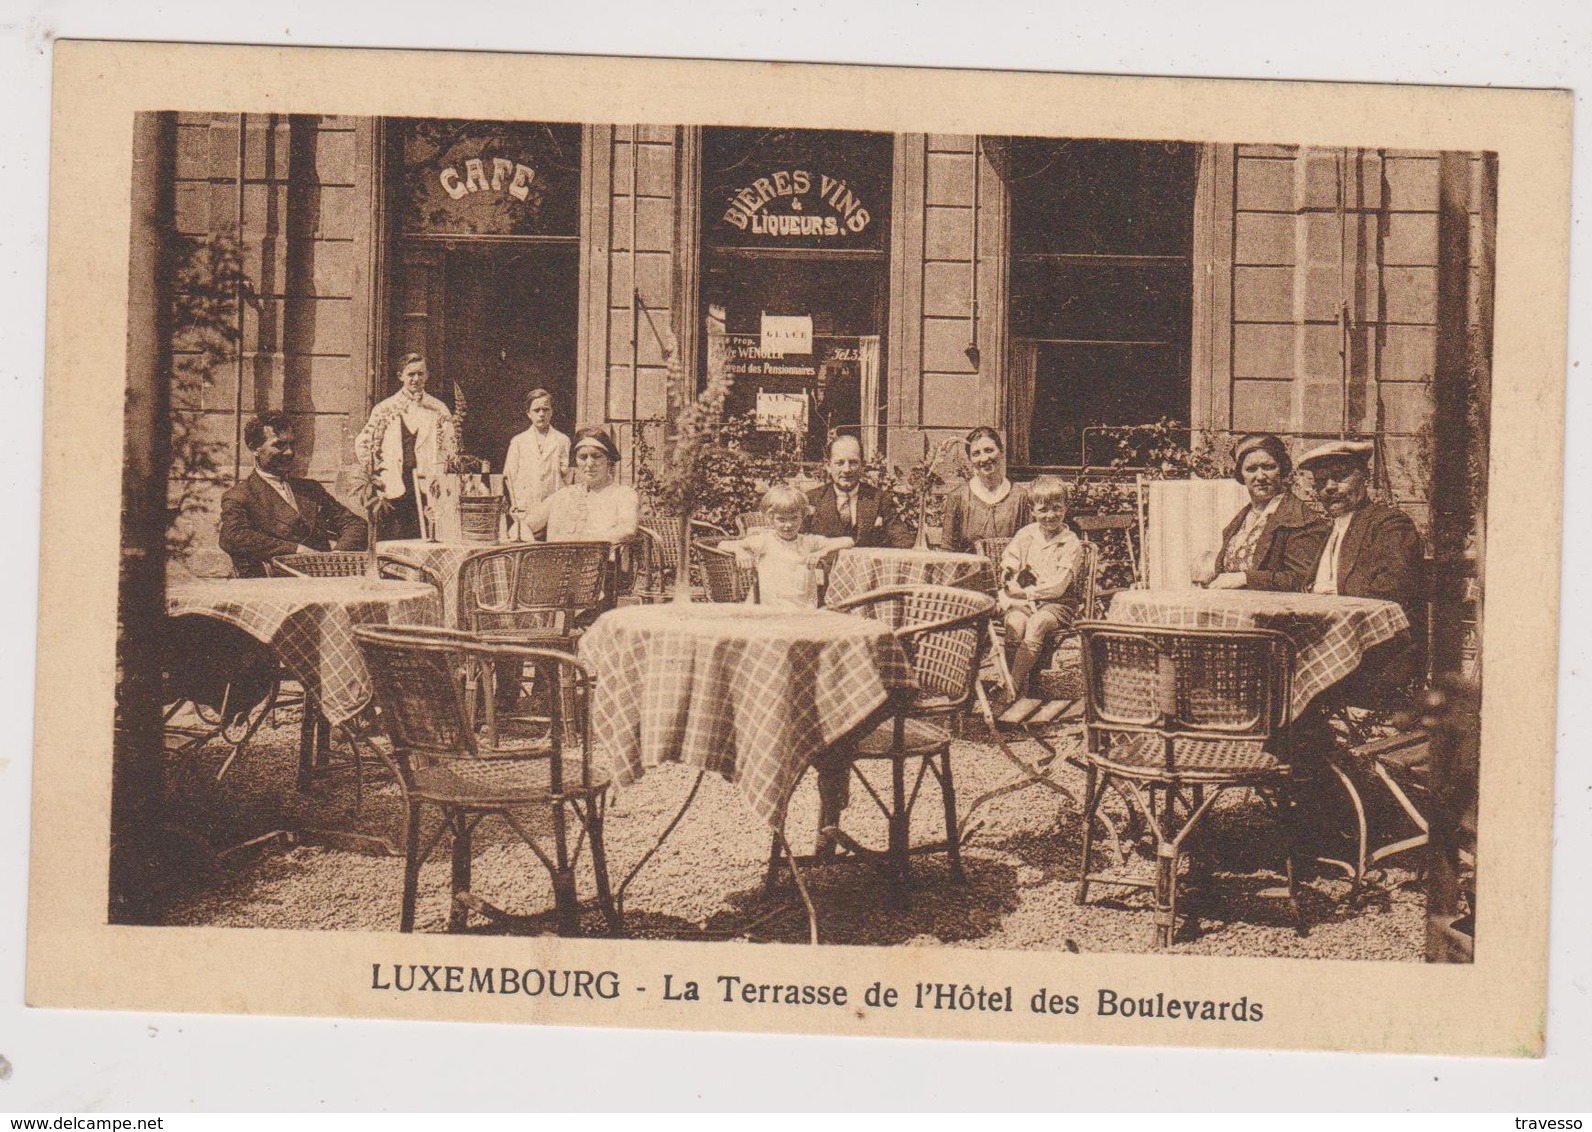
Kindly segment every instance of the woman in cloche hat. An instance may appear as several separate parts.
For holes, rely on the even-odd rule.
[[[1234,447],[1234,477],[1247,488],[1251,502],[1223,530],[1221,551],[1196,564],[1193,580],[1212,589],[1247,589],[1298,592],[1308,587],[1328,534],[1328,527],[1288,490],[1293,465],[1284,443],[1276,435],[1259,433],[1242,437]]]

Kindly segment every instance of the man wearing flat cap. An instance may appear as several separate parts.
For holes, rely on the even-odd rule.
[[[1343,690],[1349,702],[1381,701],[1411,687],[1425,675],[1426,587],[1422,538],[1411,519],[1397,508],[1372,502],[1368,494],[1369,462],[1374,446],[1368,442],[1336,441],[1319,446],[1300,459],[1298,466],[1312,474],[1316,496],[1332,526],[1309,586],[1311,592],[1394,601],[1403,607],[1410,620],[1409,638],[1386,642],[1369,652]]]

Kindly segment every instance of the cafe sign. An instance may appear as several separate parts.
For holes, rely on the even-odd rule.
[[[463,174],[458,164],[451,164],[440,170],[437,176],[442,188],[452,200],[459,201],[469,194],[480,192],[503,193],[519,201],[530,202],[538,174],[532,166],[500,156],[482,156],[466,157],[462,163]],[[538,205],[540,198],[539,186],[535,191]]]
[[[778,169],[752,180],[748,185],[733,188],[721,222],[743,233],[779,239],[859,236],[866,231],[873,217],[865,202],[844,178],[801,168]]]
[[[578,234],[578,177],[579,127],[562,124],[514,123],[419,119],[402,121],[403,165],[399,204],[402,230],[407,234],[438,236],[574,236]]]

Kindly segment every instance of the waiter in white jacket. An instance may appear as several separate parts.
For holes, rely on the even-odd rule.
[[[355,456],[368,467],[374,467],[382,495],[394,505],[382,522],[382,538],[412,538],[420,536],[414,478],[416,471],[432,476],[446,471],[448,458],[460,452],[457,422],[446,404],[425,392],[428,375],[425,357],[411,352],[400,361],[398,369],[399,391],[376,405],[355,441]]]
[[[535,535],[526,520],[538,504],[566,485],[570,460],[570,438],[552,427],[553,405],[552,394],[544,388],[535,388],[525,398],[525,413],[532,427],[513,437],[509,445],[504,470],[504,481],[508,496],[511,522],[510,537],[522,541],[532,541]]]

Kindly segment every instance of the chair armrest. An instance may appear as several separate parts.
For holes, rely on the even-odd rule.
[[[399,580],[414,581],[422,581],[433,586],[440,593],[445,589],[441,577],[434,571],[426,567],[399,557],[383,553],[378,555],[378,568],[382,577]]]

